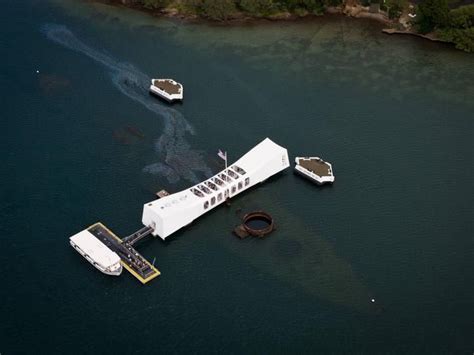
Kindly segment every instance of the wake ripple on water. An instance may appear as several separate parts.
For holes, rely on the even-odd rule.
[[[156,162],[145,167],[142,171],[163,176],[171,183],[176,183],[182,178],[194,183],[200,180],[196,173],[201,173],[208,177],[213,173],[205,162],[201,151],[192,149],[186,138],[186,134],[195,135],[193,128],[179,111],[166,107],[151,99],[148,94],[148,83],[151,78],[131,64],[118,61],[110,56],[91,47],[76,37],[66,26],[54,24],[47,24],[42,27],[42,31],[47,38],[67,48],[85,55],[106,67],[110,71],[112,82],[120,92],[132,99],[163,118],[164,124],[163,132],[155,143],[155,150],[163,158],[163,162]]]

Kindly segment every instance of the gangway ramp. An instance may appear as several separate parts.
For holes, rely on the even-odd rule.
[[[150,227],[143,228],[128,237],[129,241],[122,240],[103,224],[99,222],[86,229],[113,251],[117,253],[120,257],[122,266],[143,284],[148,282],[160,275],[160,271],[156,268],[140,254],[133,247],[130,241],[135,242],[143,238],[152,232],[145,230]]]
[[[139,230],[132,234],[122,239],[123,243],[127,243],[130,245],[132,245],[144,238],[152,233],[153,229],[150,227],[145,226]]]

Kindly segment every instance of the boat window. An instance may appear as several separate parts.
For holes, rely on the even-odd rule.
[[[209,203],[210,202],[206,201],[204,203],[204,209],[207,209],[209,207]]]
[[[231,191],[231,192],[233,195],[236,191],[236,186],[234,186],[236,185],[232,186]]]
[[[222,199],[222,193],[219,193],[217,197],[217,201],[220,202]]]
[[[243,184],[244,183],[240,182],[238,184],[238,189],[241,190],[243,186]]]
[[[250,180],[248,176],[245,180],[245,186],[248,186],[250,182]]]
[[[217,198],[213,197],[211,199],[211,205],[214,205],[216,201],[216,199]]]
[[[224,196],[226,197],[224,198],[228,198],[229,196],[229,192],[228,188],[225,192]]]

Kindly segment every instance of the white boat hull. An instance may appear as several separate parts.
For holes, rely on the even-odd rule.
[[[105,268],[104,268],[96,262],[88,255],[74,243],[70,241],[71,246],[81,255],[91,264],[98,270],[105,274],[113,276],[117,276],[121,275],[123,269],[121,264],[114,270],[109,270]]]

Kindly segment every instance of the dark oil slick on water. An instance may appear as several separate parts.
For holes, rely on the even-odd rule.
[[[0,265],[0,353],[356,353],[471,354],[473,350],[473,181],[474,58],[451,47],[410,38],[383,36],[377,23],[329,16],[311,21],[231,27],[178,23],[88,2],[31,0],[4,4],[0,16],[4,30],[0,33],[2,109],[0,146],[2,152],[0,202]],[[318,155],[333,163],[336,180],[334,186],[319,188],[287,171],[233,200],[230,207],[220,207],[164,242],[150,239],[136,247],[159,268],[163,275],[144,287],[126,273],[117,279],[100,274],[68,246],[68,236],[99,220],[122,236],[140,227],[142,205],[159,190],[177,191],[223,168],[215,152],[225,148],[233,161],[266,136],[288,148],[292,161],[295,155]],[[266,238],[240,240],[230,233],[240,221],[237,214],[260,209],[271,213],[278,229]],[[173,77],[185,86],[185,102],[170,106],[148,95],[149,77]]]
[[[129,63],[122,63],[103,53],[92,48],[80,40],[65,26],[53,24],[45,24],[42,29],[47,38],[67,48],[87,56],[106,67],[112,74],[112,83],[125,95],[141,104],[164,119],[165,125],[163,133],[156,143],[156,148],[164,162],[155,163],[145,167],[143,171],[160,173],[168,178],[169,182],[177,182],[181,176],[193,183],[200,181],[195,175],[195,171],[212,174],[202,159],[200,152],[193,151],[185,139],[186,133],[194,134],[193,129],[178,111],[168,108],[156,103],[146,95],[150,80],[150,77],[141,72]]]

